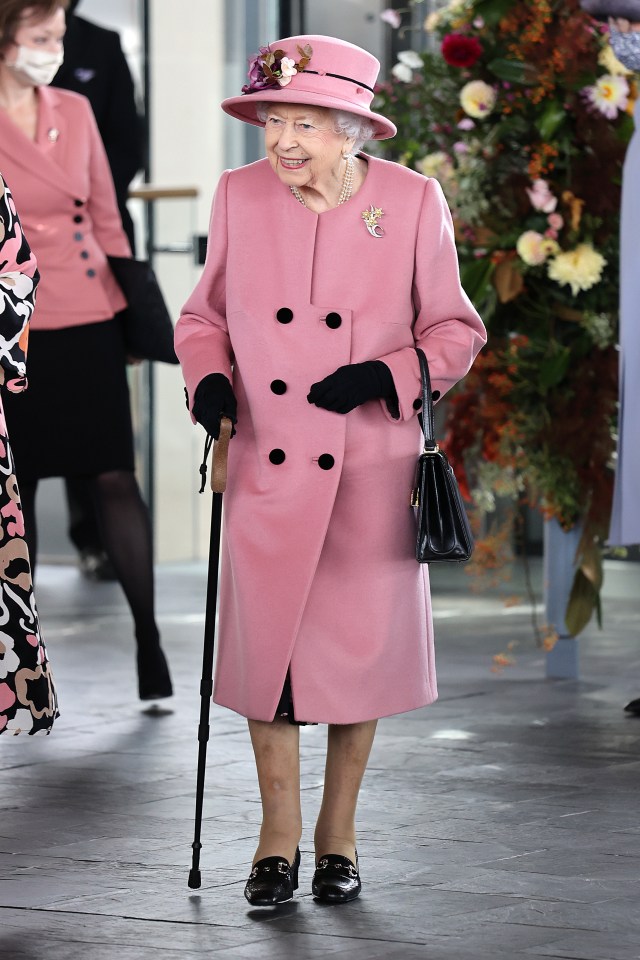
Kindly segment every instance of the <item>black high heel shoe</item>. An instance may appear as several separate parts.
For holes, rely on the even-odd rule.
[[[312,882],[312,892],[315,898],[326,903],[343,903],[356,899],[361,891],[361,881],[358,868],[358,856],[356,851],[356,863],[341,855],[328,854],[320,858],[317,863]]]
[[[300,862],[300,852],[298,847],[292,866],[285,858],[274,856],[261,859],[253,867],[244,890],[244,894],[249,903],[254,906],[272,906],[293,900],[294,891],[298,888],[298,874]]]
[[[172,696],[173,692],[172,684],[167,661],[160,645],[139,649],[137,653],[138,686],[140,699],[144,701],[166,698]]]

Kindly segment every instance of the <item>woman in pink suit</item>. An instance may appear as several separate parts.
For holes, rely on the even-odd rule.
[[[139,693],[142,700],[171,696],[172,687],[155,620],[151,536],[148,513],[135,480],[133,444],[124,346],[118,313],[127,305],[108,265],[107,255],[127,257],[132,254],[121,224],[108,162],[89,103],[83,96],[47,87],[62,62],[66,0],[0,0],[0,166],[11,181],[26,233],[37,258],[42,278],[32,330],[30,357],[30,389],[23,397],[7,397],[7,414],[22,491],[27,539],[33,561],[36,555],[35,498],[39,479],[55,476],[82,476],[90,480],[107,551],[130,604],[135,623]]]
[[[461,288],[450,214],[437,181],[360,152],[363,141],[394,136],[395,126],[369,109],[380,64],[361,48],[329,37],[305,36],[280,40],[254,57],[243,94],[221,104],[230,116],[265,127],[266,159],[223,174],[214,199],[207,260],[201,280],[182,311],[175,336],[193,416],[215,437],[221,414],[234,420],[237,433],[230,447],[222,569],[220,622],[214,700],[248,717],[264,811],[260,839],[244,895],[255,906],[290,900],[297,885],[301,828],[298,724],[329,724],[324,794],[315,832],[316,867],[312,887],[315,897],[333,904],[356,898],[360,891],[354,813],[378,718],[428,705],[437,697],[427,568],[414,561],[415,527],[409,500],[421,436],[418,420],[420,381],[416,344],[427,352],[434,388],[440,396],[465,374],[485,341],[484,325]]]

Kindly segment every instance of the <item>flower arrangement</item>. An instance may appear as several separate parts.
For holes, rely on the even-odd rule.
[[[268,47],[261,47],[256,55],[249,61],[249,83],[242,87],[242,94],[251,94],[272,87],[283,87],[289,84],[296,73],[303,72],[310,62],[312,54],[312,48],[308,44],[303,47],[298,46],[297,51],[300,58],[297,62],[280,49],[273,51]]]
[[[400,134],[388,145],[393,158],[441,182],[455,218],[463,284],[486,322],[490,339],[474,368],[449,402],[447,451],[468,494],[484,518],[487,540],[496,533],[491,520],[497,497],[534,504],[568,530],[579,523],[583,529],[566,623],[576,635],[599,607],[601,549],[608,532],[617,395],[618,241],[622,162],[633,127],[630,111],[636,90],[628,71],[615,59],[606,30],[583,11],[578,0],[454,0],[425,19],[437,50],[411,60],[410,75],[394,68],[391,79],[377,90],[377,108],[395,122]],[[407,50],[398,65],[407,66]]]

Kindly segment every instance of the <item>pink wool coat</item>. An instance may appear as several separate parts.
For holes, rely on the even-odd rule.
[[[41,276],[37,304],[32,323],[32,330],[63,328],[109,319],[127,304],[108,266],[106,255],[131,257],[130,247],[122,226],[109,165],[89,100],[72,92],[38,86],[38,122],[35,141],[30,140],[0,108],[0,168],[10,184],[26,237],[37,259]]]
[[[482,322],[460,286],[451,219],[439,185],[399,165],[368,157],[368,175],[357,195],[341,206],[318,215],[298,203],[264,160],[222,175],[214,201],[206,267],[178,322],[175,340],[192,405],[195,388],[205,375],[219,371],[231,379],[238,401],[237,433],[230,445],[222,566],[220,616],[214,700],[252,719],[272,721],[289,667],[296,720],[347,724],[419,708],[437,698],[428,571],[414,560],[415,522],[409,499],[421,438],[415,403],[420,391],[415,343],[423,347],[430,362],[434,390],[443,393],[467,372],[486,337]],[[342,365],[380,358],[392,370],[401,416],[394,420],[383,401],[371,401],[343,416],[307,403],[309,387]],[[383,237],[373,238],[361,216],[372,205],[382,210]]]

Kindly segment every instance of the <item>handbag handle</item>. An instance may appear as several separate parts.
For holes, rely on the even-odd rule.
[[[438,452],[439,448],[435,438],[435,431],[433,401],[429,369],[427,359],[425,354],[421,348],[416,347],[416,352],[420,363],[422,394],[422,414],[419,418],[424,436],[425,444],[424,448],[425,452],[430,452],[434,453]]]

